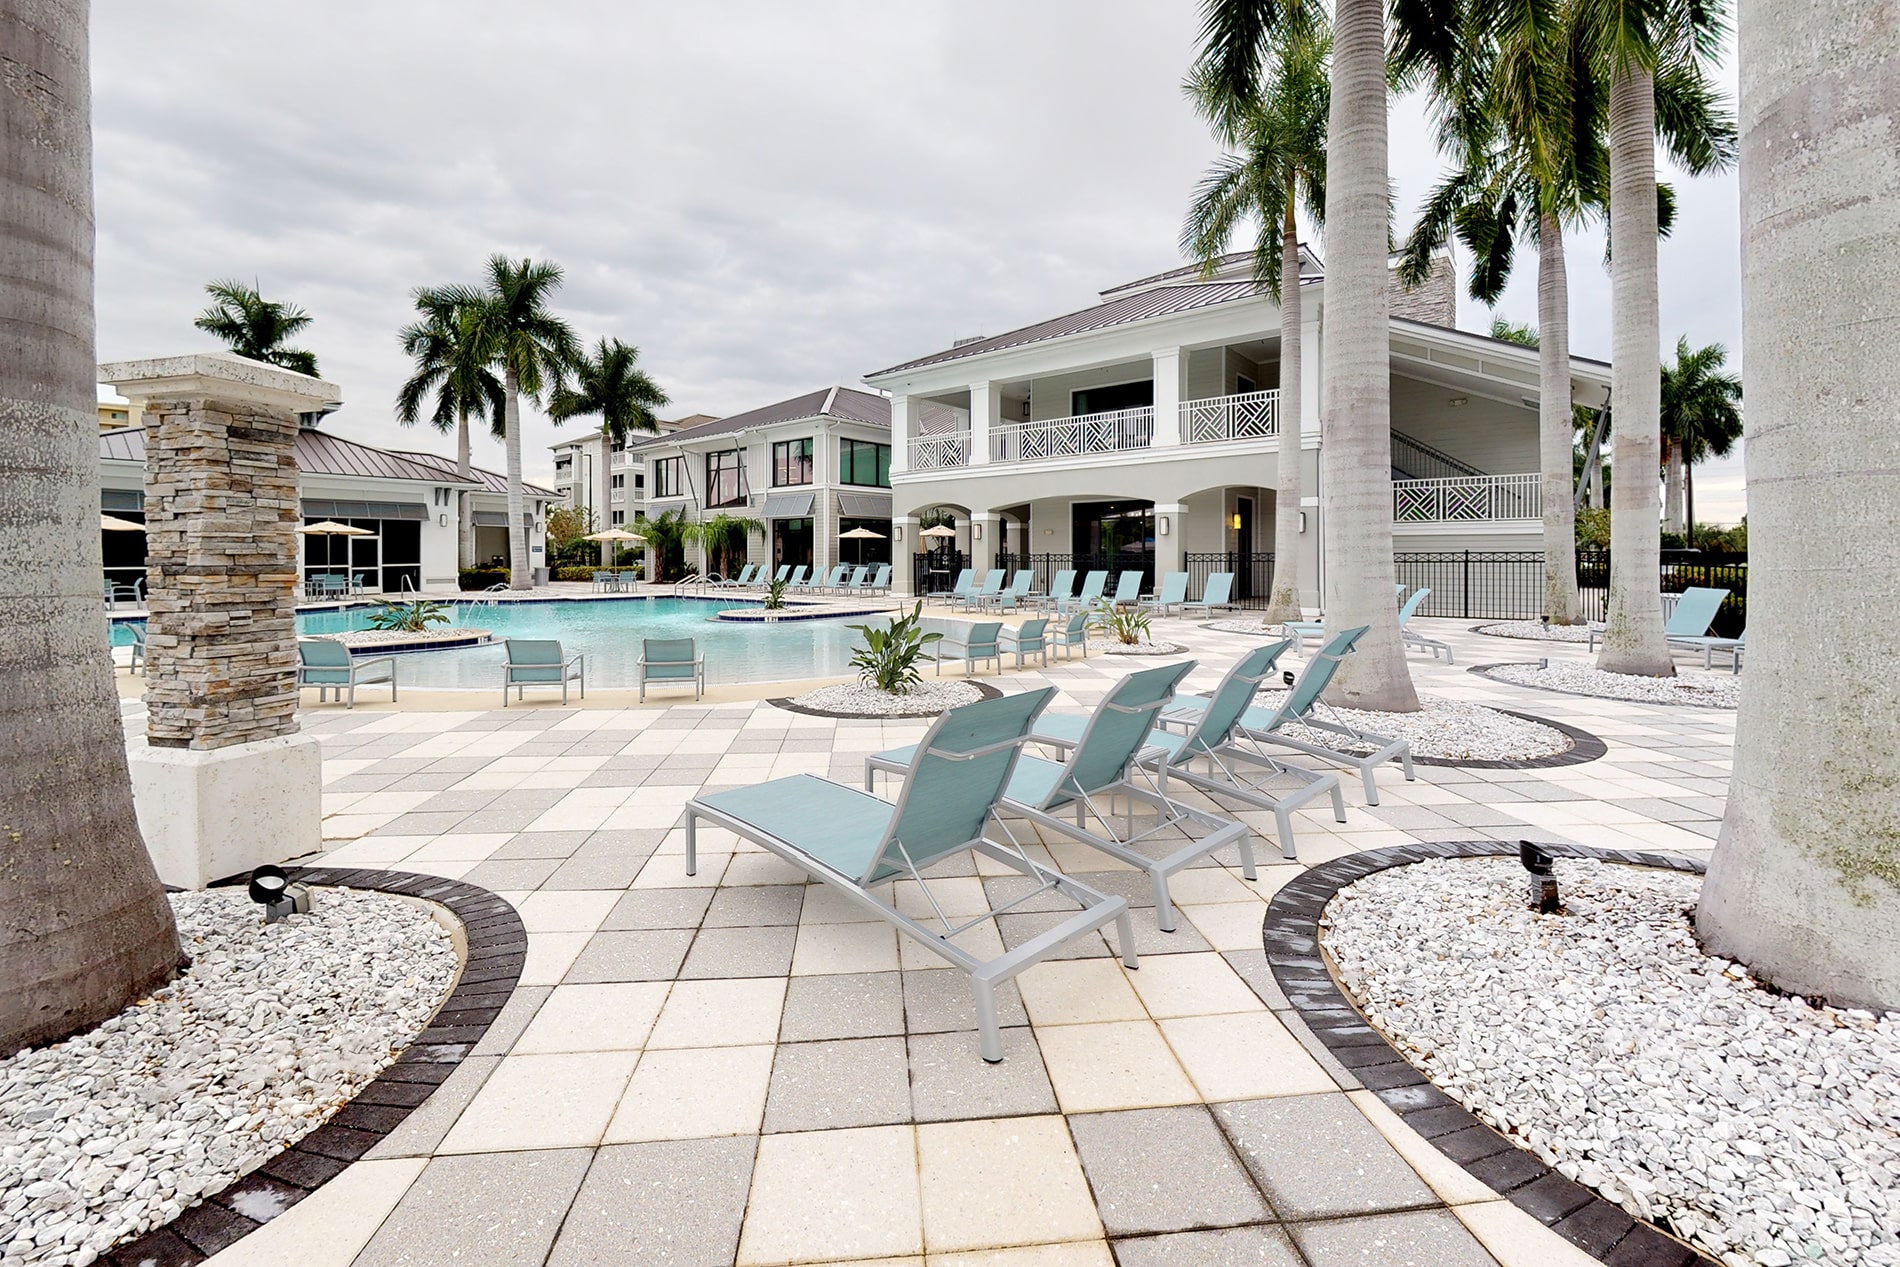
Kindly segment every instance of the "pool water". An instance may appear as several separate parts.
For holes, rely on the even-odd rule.
[[[877,617],[847,617],[766,623],[718,621],[715,613],[752,605],[735,599],[642,598],[589,601],[564,600],[457,607],[452,624],[490,630],[497,640],[508,637],[557,639],[567,655],[584,654],[588,686],[632,687],[643,638],[694,637],[704,658],[708,683],[749,683],[848,675],[848,658],[862,637],[847,625],[882,619]],[[402,687],[499,690],[505,649],[497,644],[463,649],[400,654],[397,679]],[[320,635],[370,628],[370,606],[303,613],[296,618],[299,634]],[[115,623],[113,644],[128,645],[131,635]]]

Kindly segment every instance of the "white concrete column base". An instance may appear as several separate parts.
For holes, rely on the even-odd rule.
[[[128,758],[139,826],[162,883],[194,890],[265,863],[280,863],[321,849],[321,754],[315,736],[293,734],[207,751],[151,746],[142,735],[128,739]]]

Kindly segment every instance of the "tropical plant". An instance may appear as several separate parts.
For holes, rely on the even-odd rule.
[[[1742,334],[1747,353],[1750,568],[1748,642],[1726,815],[1696,908],[1696,928],[1708,953],[1734,958],[1785,991],[1850,1007],[1900,1010],[1900,676],[1890,670],[1900,653],[1900,547],[1893,495],[1894,418],[1900,417],[1900,315],[1894,307],[1894,261],[1900,260],[1900,178],[1892,161],[1892,69],[1900,63],[1900,23],[1853,0],[1816,0],[1796,7],[1754,2],[1744,16],[1739,57],[1744,126],[1741,150]]]
[[[612,506],[612,456],[617,446],[624,446],[631,433],[657,434],[659,420],[653,411],[669,403],[669,397],[638,365],[638,349],[617,339],[600,339],[593,355],[582,354],[573,365],[574,386],[557,388],[550,398],[549,415],[557,424],[575,417],[597,415],[601,418],[602,458],[599,468],[599,506],[604,519]],[[600,542],[600,559],[604,566],[610,559],[613,542]]]
[[[451,609],[448,604],[419,597],[407,603],[383,600],[365,617],[373,629],[413,633],[425,633],[435,624],[450,624],[452,619]]]
[[[1712,456],[1726,456],[1742,436],[1742,381],[1739,375],[1723,372],[1727,351],[1719,343],[1692,350],[1685,335],[1677,343],[1674,364],[1661,367],[1660,410],[1666,483],[1665,521],[1683,536],[1686,547],[1695,546],[1693,466]]]
[[[684,549],[692,527],[677,510],[669,510],[657,516],[650,516],[640,522],[640,533],[647,538],[647,545],[656,558],[655,575],[649,579],[661,582],[675,580],[684,573]]]
[[[1324,224],[1330,40],[1323,17],[1315,12],[1275,30],[1269,42],[1264,79],[1257,93],[1234,96],[1234,85],[1204,59],[1188,82],[1187,92],[1229,153],[1202,180],[1182,231],[1181,248],[1211,275],[1242,219],[1256,222],[1252,272],[1256,283],[1266,286],[1280,306],[1279,427],[1275,490],[1276,545],[1271,593],[1265,620],[1272,623],[1300,618],[1299,548],[1302,476],[1302,309],[1297,208],[1303,207],[1314,224]]]
[[[396,403],[398,422],[411,426],[423,417],[429,395],[434,394],[434,408],[428,412],[429,423],[439,432],[456,432],[458,479],[465,485],[473,483],[470,419],[487,420],[494,438],[505,440],[505,392],[502,384],[469,333],[466,293],[458,288],[418,287],[410,296],[420,318],[398,332],[402,348],[416,366],[399,390]],[[457,500],[459,566],[466,567],[473,563],[474,537],[471,505],[467,490],[460,490]]]
[[[762,609],[768,611],[783,610],[786,606],[785,596],[788,586],[787,580],[783,578],[775,578],[766,585],[762,601]]]
[[[510,551],[511,589],[527,589],[533,584],[527,545],[527,515],[522,470],[520,401],[523,396],[538,404],[549,394],[559,394],[582,351],[570,326],[547,307],[552,295],[561,285],[565,274],[557,264],[523,259],[517,263],[498,253],[488,260],[486,284],[479,288],[451,287],[448,296],[464,315],[463,335],[470,340],[476,359],[502,372]]]
[[[1134,646],[1151,637],[1151,615],[1141,608],[1115,606],[1108,599],[1097,599],[1094,604],[1095,618],[1092,623],[1103,629],[1106,634],[1123,645]]]
[[[699,544],[705,557],[706,570],[732,575],[728,564],[734,554],[743,554],[748,537],[752,535],[764,536],[765,524],[756,518],[731,515],[722,512],[684,526],[685,539]]]
[[[1596,666],[1605,671],[1671,677],[1675,668],[1665,639],[1657,579],[1660,560],[1660,379],[1652,370],[1659,342],[1657,278],[1658,207],[1655,151],[1659,136],[1675,152],[1673,111],[1681,101],[1700,102],[1703,113],[1720,115],[1719,96],[1704,68],[1718,56],[1727,27],[1724,0],[1579,0],[1583,41],[1599,76],[1608,81],[1612,360],[1612,462],[1619,475],[1611,489],[1613,539],[1608,617]],[[1732,135],[1726,153],[1674,154],[1690,171],[1725,166],[1734,153]]]
[[[1490,337],[1497,340],[1535,349],[1541,346],[1540,336],[1537,327],[1525,324],[1512,322],[1500,316],[1494,316],[1490,328]]]
[[[864,645],[854,650],[849,663],[858,671],[861,681],[884,693],[906,695],[923,680],[916,666],[923,657],[926,646],[943,638],[940,632],[924,632],[921,627],[923,602],[919,600],[911,614],[893,619],[886,627],[868,624],[846,626],[864,636]]]
[[[30,91],[8,93],[4,110],[7,178],[0,185],[0,278],[0,322],[7,330],[7,354],[0,357],[0,595],[0,784],[0,1058],[26,1046],[53,1042],[109,1018],[175,974],[181,958],[172,912],[139,831],[111,662],[100,652],[98,490],[92,250],[93,232],[86,0],[48,0],[25,17],[13,9],[0,22],[0,63]]]
[[[1575,516],[1574,539],[1576,547],[1592,549],[1608,549],[1610,545],[1610,511],[1606,508],[1587,508],[1576,509]]]
[[[224,341],[233,354],[313,377],[318,376],[318,364],[314,353],[285,345],[285,341],[310,325],[314,319],[294,304],[263,300],[257,289],[234,280],[219,280],[208,283],[204,289],[216,302],[193,321],[195,327]]]

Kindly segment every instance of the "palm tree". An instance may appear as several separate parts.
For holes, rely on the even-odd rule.
[[[669,403],[669,397],[638,365],[639,350],[616,339],[602,339],[592,357],[581,355],[573,367],[575,386],[555,390],[550,401],[549,414],[557,424],[577,416],[600,415],[603,442],[600,469],[600,519],[611,520],[611,455],[616,446],[623,446],[631,432],[658,434],[658,420],[653,411]],[[602,541],[600,552],[602,566],[610,565],[614,543]]]
[[[1692,466],[1712,456],[1726,456],[1742,435],[1742,380],[1738,375],[1721,372],[1726,362],[1726,349],[1718,343],[1692,350],[1685,335],[1678,340],[1674,364],[1661,367],[1660,414],[1669,492],[1665,503],[1684,536],[1684,545],[1693,547],[1693,501]]]
[[[109,1018],[176,973],[181,957],[172,913],[138,830],[112,668],[100,649],[98,495],[93,328],[93,225],[86,2],[50,0],[25,13],[16,5],[0,10],[0,59],[33,88],[1,97],[6,178],[0,185],[0,319],[8,331],[8,353],[0,361],[0,616],[0,1058],[29,1045],[52,1042]]]
[[[1655,474],[1660,465],[1660,379],[1648,369],[1658,351],[1656,146],[1659,118],[1667,125],[1667,102],[1700,99],[1715,114],[1717,96],[1702,67],[1718,50],[1725,23],[1725,5],[1718,0],[1580,0],[1580,18],[1597,72],[1609,82],[1608,112],[1613,349],[1611,441],[1617,477],[1611,486],[1612,544],[1609,612],[1597,666],[1605,671],[1669,677],[1675,672],[1664,634],[1657,577],[1660,563],[1660,498]],[[1673,91],[1658,92],[1658,84],[1673,85]]]
[[[1186,89],[1225,147],[1238,151],[1221,159],[1202,180],[1182,231],[1181,248],[1211,276],[1240,221],[1250,218],[1257,222],[1253,272],[1256,283],[1266,286],[1280,305],[1279,431],[1276,482],[1276,547],[1271,595],[1262,623],[1300,619],[1299,548],[1301,490],[1302,390],[1300,259],[1296,209],[1302,205],[1316,225],[1324,222],[1327,121],[1330,103],[1328,68],[1331,40],[1322,18],[1316,16],[1286,24],[1271,40],[1269,77],[1258,96],[1235,99],[1227,94],[1228,85],[1204,63],[1190,80]]]
[[[411,426],[422,417],[426,401],[432,392],[436,402],[429,416],[430,423],[440,432],[456,431],[458,478],[465,484],[472,482],[469,419],[487,419],[496,438],[504,440],[504,385],[482,359],[467,333],[467,314],[454,289],[419,287],[411,295],[421,319],[401,329],[399,336],[404,353],[413,358],[416,368],[399,390],[396,407],[399,422]],[[458,568],[473,565],[473,532],[470,498],[465,490],[458,497]]]
[[[569,324],[549,311],[548,300],[565,278],[559,265],[523,258],[518,264],[498,253],[488,260],[488,280],[482,289],[450,288],[455,301],[466,313],[465,333],[485,363],[502,370],[511,571],[510,588],[532,588],[521,452],[520,400],[523,395],[535,403],[564,388],[567,374],[581,356],[581,348]]]
[[[233,280],[218,280],[207,284],[204,289],[216,302],[195,319],[194,326],[224,341],[234,354],[314,377],[318,375],[318,364],[313,352],[286,346],[284,341],[311,325],[313,319],[295,304],[263,300],[257,289]]]
[[[1741,207],[1750,515],[1749,661],[1744,675],[1732,780],[1724,823],[1696,909],[1697,930],[1711,954],[1735,957],[1784,990],[1849,1006],[1900,1010],[1900,826],[1895,823],[1895,788],[1900,785],[1900,680],[1889,669],[1900,654],[1900,547],[1894,514],[1895,418],[1900,416],[1900,320],[1892,300],[1900,251],[1900,182],[1891,158],[1892,68],[1900,63],[1900,24],[1854,0],[1818,0],[1795,7],[1750,0],[1740,30],[1742,145]]]
[[[732,572],[728,565],[733,552],[743,552],[748,537],[752,535],[764,536],[765,528],[763,522],[755,518],[731,515],[721,512],[703,520],[683,524],[683,539],[698,543],[704,553],[708,569],[730,576]]]
[[[647,549],[651,552],[654,562],[647,579],[652,582],[664,581],[672,578],[683,565],[684,545],[695,535],[696,525],[689,523],[678,510],[669,510],[657,516],[649,517],[641,521],[640,532],[647,538]]]

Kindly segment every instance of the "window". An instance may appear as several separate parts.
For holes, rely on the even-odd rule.
[[[611,513],[611,521],[612,525],[617,527],[623,525],[625,517],[625,512],[620,510],[616,510]]]
[[[743,472],[744,451],[740,449],[706,454],[706,489],[705,504],[710,507],[721,507],[742,503],[745,499]]]
[[[659,498],[685,496],[684,473],[684,461],[682,457],[659,458],[653,463],[654,485],[654,497]]]
[[[644,476],[639,473],[635,473],[633,478],[634,480],[633,486],[637,493],[644,489]]]
[[[890,461],[891,449],[889,445],[845,438],[840,440],[840,482],[844,484],[884,487],[890,487]]]
[[[798,440],[775,442],[772,447],[772,482],[774,486],[805,485],[813,482],[813,440],[809,437]]]
[[[1241,395],[1250,394],[1257,390],[1257,385],[1254,379],[1244,374],[1236,374],[1236,393]]]
[[[1153,405],[1153,381],[1147,380],[1076,391],[1072,393],[1072,415],[1077,416],[1110,412]]]
[[[623,489],[625,478],[624,474],[613,474],[611,477],[611,488],[615,490]]]

